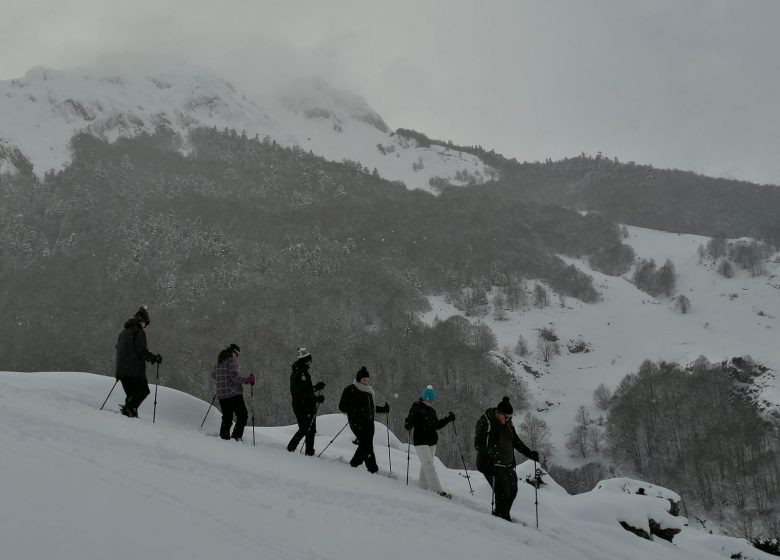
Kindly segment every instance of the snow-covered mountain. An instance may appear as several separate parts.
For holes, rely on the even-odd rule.
[[[31,162],[36,173],[41,174],[51,168],[59,169],[69,161],[68,143],[74,134],[83,131],[108,140],[154,132],[159,127],[167,127],[181,136],[186,146],[187,131],[196,127],[232,128],[253,135],[268,136],[285,146],[296,145],[329,159],[339,161],[346,159],[357,161],[388,179],[402,181],[409,187],[435,191],[430,184],[431,178],[441,178],[453,184],[481,183],[492,177],[495,172],[474,156],[441,146],[420,147],[413,141],[394,134],[385,122],[362,98],[333,88],[320,79],[295,82],[280,93],[259,98],[246,92],[240,92],[227,81],[206,71],[183,68],[151,72],[123,69],[119,75],[96,69],[64,71],[35,67],[22,78],[0,82],[0,172],[15,167],[15,148]]]
[[[257,427],[252,446],[252,428],[247,428],[243,444],[208,436],[218,430],[218,412],[212,409],[203,430],[198,429],[209,404],[177,391],[161,387],[157,396],[156,423],[152,423],[153,397],[140,406],[140,419],[128,419],[116,413],[122,389],[114,390],[103,412],[98,409],[114,383],[111,378],[84,373],[0,373],[0,433],[2,496],[0,539],[4,558],[27,559],[55,557],[61,560],[161,558],[176,559],[243,557],[270,559],[398,559],[413,557],[460,559],[519,557],[537,560],[582,560],[729,559],[770,560],[771,556],[756,549],[743,540],[710,533],[685,525],[685,518],[670,514],[676,493],[645,483],[623,479],[605,481],[586,494],[570,496],[547,475],[538,493],[538,530],[533,487],[524,481],[534,470],[528,461],[518,467],[519,493],[512,511],[516,524],[490,516],[491,490],[480,473],[471,473],[472,496],[463,471],[449,470],[436,461],[443,485],[455,495],[451,501],[416,487],[419,462],[411,448],[409,486],[405,484],[408,446],[378,424],[375,443],[381,475],[371,475],[346,463],[354,450],[349,430],[334,438],[345,422],[341,415],[319,417],[316,444],[318,452],[333,440],[321,459],[286,452],[284,445],[296,427]],[[646,541],[621,527],[620,522],[649,532],[651,518],[663,529],[680,530],[671,543],[657,537]],[[255,391],[255,407],[262,406],[262,391]]]
[[[748,355],[771,369],[753,382],[752,397],[767,414],[780,414],[780,355],[777,350],[780,309],[780,253],[770,256],[765,264],[766,274],[753,277],[747,270],[739,270],[732,279],[720,276],[711,261],[699,262],[698,247],[707,244],[709,238],[628,227],[629,237],[623,241],[633,247],[638,259],[653,259],[660,267],[668,257],[676,267],[676,295],[685,294],[691,302],[691,308],[685,315],[675,309],[671,298],[656,298],[641,291],[630,281],[631,273],[617,277],[607,276],[592,269],[586,262],[561,257],[594,277],[602,299],[593,305],[566,298],[562,303],[556,295],[548,307],[540,308],[529,305],[520,312],[506,312],[506,319],[497,320],[491,308],[489,315],[468,320],[488,325],[497,337],[499,347],[506,352],[511,370],[529,383],[531,411],[545,420],[551,429],[555,451],[553,462],[573,467],[590,460],[570,457],[564,443],[567,434],[574,427],[576,410],[583,405],[593,419],[607,415],[593,404],[593,391],[603,382],[613,391],[625,375],[636,371],[644,360],[675,362],[686,365],[703,355],[712,363]],[[561,341],[562,353],[545,364],[536,348],[539,332],[544,327],[553,328]],[[422,317],[427,322],[464,314],[440,297],[432,297],[432,309]],[[531,354],[524,358],[514,352],[520,334],[527,340]],[[588,352],[568,352],[567,343],[580,340],[587,344]],[[532,291],[535,282],[528,281],[527,288]]]

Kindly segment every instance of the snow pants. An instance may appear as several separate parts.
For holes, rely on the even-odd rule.
[[[350,427],[357,438],[358,442],[358,446],[353,457],[350,461],[351,467],[359,467],[364,461],[368,472],[375,473],[379,470],[377,465],[373,447],[373,437],[374,435],[373,424],[373,420],[368,427],[350,425]]]
[[[145,377],[131,377],[119,379],[126,394],[125,408],[135,411],[150,393],[148,383]]]
[[[231,438],[240,439],[243,437],[243,433],[248,417],[248,412],[241,394],[224,399],[219,399],[220,406],[222,413],[222,420],[220,430],[220,438],[227,440]],[[232,434],[229,432],[233,423],[233,417],[235,413],[236,421]]]
[[[443,491],[437,474],[435,469],[434,460],[436,446],[420,445],[415,445],[416,452],[421,464],[419,478],[419,488],[426,490],[431,490],[438,493]]]
[[[493,515],[511,521],[510,512],[513,502],[516,497],[518,490],[518,484],[516,471],[514,466],[510,466],[494,465],[491,470],[481,471],[493,489],[495,501]]]
[[[312,457],[315,453],[314,442],[316,431],[316,419],[315,415],[316,409],[312,408],[303,408],[301,409],[294,407],[294,411],[296,416],[298,429],[290,441],[287,447],[288,451],[295,451],[301,440],[305,437],[305,454]]]

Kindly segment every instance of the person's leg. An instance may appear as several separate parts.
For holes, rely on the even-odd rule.
[[[360,430],[356,430],[351,426],[352,431],[355,435],[358,442],[358,445],[352,458],[350,461],[350,465],[355,468],[359,466],[364,462],[365,458],[365,447],[361,443],[363,435]]]
[[[120,380],[124,391],[126,395],[126,397],[124,405],[120,405],[120,410],[123,415],[127,416],[132,417],[132,409],[130,405],[132,401],[132,397],[135,392],[133,378],[124,378]]]
[[[220,430],[220,437],[226,440],[230,439],[230,431],[233,421],[233,402],[231,398],[227,398],[225,399],[219,399],[220,407],[222,414],[222,420]]]
[[[133,410],[135,416],[137,416],[137,410],[150,393],[150,391],[147,380],[144,378],[136,378],[134,384],[135,390],[132,399],[131,407]]]
[[[430,447],[426,445],[415,445],[415,449],[420,463],[420,469],[418,485],[421,489],[426,490],[430,488],[427,478],[427,471],[425,467],[427,461],[429,461]]]
[[[510,511],[512,503],[511,474],[514,469],[503,467],[494,468],[494,474],[495,510],[494,515],[511,521],[510,515]]]
[[[126,395],[125,406],[133,392],[133,384],[131,378],[124,378],[119,380]]]
[[[305,416],[299,411],[295,411],[298,429],[292,437],[287,446],[288,451],[293,452],[296,450],[302,438],[304,437],[306,428],[304,426],[306,425]]]
[[[242,395],[233,396],[234,402],[233,410],[236,416],[236,422],[231,437],[238,440],[242,439],[244,429],[248,419],[248,412]]]
[[[364,456],[365,464],[367,469],[370,473],[374,473],[378,472],[379,468],[377,464],[373,446],[373,434],[369,440],[365,444],[361,443],[365,447]]]
[[[438,493],[443,491],[438,477],[436,472],[434,463],[435,451],[436,446],[415,446],[421,463],[420,487],[424,489],[428,489]]]
[[[315,453],[314,447],[314,443],[316,431],[316,419],[313,411],[307,418],[308,422],[306,428],[307,430],[305,440],[305,454],[308,456],[313,456]]]
[[[518,480],[515,468],[507,469],[509,472],[509,501],[507,509],[507,512],[509,512],[517,495],[518,491]]]

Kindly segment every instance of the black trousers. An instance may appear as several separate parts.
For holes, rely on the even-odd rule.
[[[150,391],[147,380],[143,377],[120,378],[120,381],[126,394],[125,408],[133,410],[136,410],[150,393]]]
[[[297,448],[301,440],[305,437],[305,453],[310,456],[315,455],[314,442],[316,431],[316,416],[315,418],[316,409],[308,408],[301,408],[293,407],[297,421],[298,429],[288,444],[287,449],[292,452]]]
[[[511,521],[510,510],[518,492],[518,482],[515,468],[510,466],[494,466],[481,471],[493,489],[495,500],[495,505],[493,514],[504,519]]]
[[[243,432],[247,422],[248,414],[242,395],[237,395],[224,399],[219,399],[220,406],[222,413],[222,419],[220,431],[220,438],[227,440],[231,438],[240,439],[243,437]],[[234,413],[236,418],[236,422],[231,435],[230,431],[233,421]]]
[[[372,421],[370,429],[358,426],[350,426],[358,441],[358,446],[353,457],[350,461],[351,467],[359,467],[364,461],[367,469],[370,473],[375,473],[379,470],[377,465],[373,447],[373,439],[374,433]]]

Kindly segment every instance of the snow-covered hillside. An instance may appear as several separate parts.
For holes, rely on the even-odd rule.
[[[673,262],[677,275],[677,294],[685,294],[693,304],[687,315],[675,310],[671,298],[657,299],[639,290],[630,280],[631,272],[622,277],[611,277],[594,271],[582,261],[566,259],[594,277],[603,300],[587,305],[568,297],[562,307],[558,296],[551,298],[550,306],[540,309],[531,305],[519,313],[507,312],[507,320],[496,320],[493,313],[473,321],[482,321],[496,334],[500,348],[508,347],[515,366],[515,373],[528,381],[532,399],[531,410],[547,422],[552,432],[556,464],[575,465],[564,445],[566,434],[574,427],[576,410],[583,404],[594,420],[605,413],[593,405],[593,392],[601,382],[613,390],[626,374],[636,371],[644,359],[672,361],[687,365],[702,355],[715,363],[747,354],[772,369],[755,381],[757,402],[768,412],[780,411],[780,355],[777,350],[780,309],[780,264],[773,255],[766,264],[767,275],[755,277],[740,269],[731,280],[719,275],[710,263],[699,264],[698,247],[707,243],[708,238],[692,235],[681,235],[633,227],[628,227],[629,237],[624,241],[634,248],[638,258],[653,259],[661,267],[667,258]],[[542,361],[536,348],[539,330],[551,326],[560,338],[562,354],[553,358],[549,366]],[[436,296],[431,302],[433,309],[422,317],[427,322],[462,313]],[[569,353],[566,347],[568,341],[581,339],[590,345],[589,353]],[[532,355],[525,359],[513,353],[520,334],[527,340]],[[542,374],[537,377],[526,371],[522,363]]]
[[[83,373],[0,373],[0,448],[3,452],[0,464],[0,548],[4,558],[25,559],[57,558],[61,560],[161,558],[176,559],[243,557],[270,559],[396,559],[414,557],[457,559],[519,557],[537,560],[606,559],[718,559],[740,554],[743,559],[768,560],[772,557],[753,548],[742,540],[705,533],[682,525],[685,519],[668,515],[670,491],[632,481],[612,479],[586,494],[571,497],[551,480],[539,492],[539,529],[535,529],[534,488],[522,482],[512,515],[520,523],[508,523],[489,515],[491,491],[479,473],[471,478],[476,493],[471,497],[464,474],[437,465],[444,486],[455,495],[451,501],[415,487],[418,464],[412,450],[410,484],[405,486],[406,446],[391,434],[392,476],[384,426],[377,424],[376,447],[382,477],[351,468],[344,462],[354,449],[347,429],[320,459],[289,453],[283,448],[294,427],[257,428],[253,447],[251,426],[243,443],[226,442],[206,434],[217,431],[218,414],[212,409],[203,431],[198,428],[209,404],[164,386],[159,389],[156,424],[151,422],[154,394],[140,407],[140,419],[128,419],[116,413],[122,389],[116,388],[102,413],[98,409],[114,382],[111,378]],[[672,544],[663,540],[647,541],[619,527],[619,520],[645,529],[651,516],[664,527],[682,529]],[[323,449],[345,422],[341,415],[320,417],[317,450]],[[527,462],[517,469],[521,480],[533,470]],[[263,406],[262,395],[256,394],[255,408]],[[645,497],[635,493],[639,487],[646,488]]]
[[[36,67],[20,79],[0,81],[0,170],[10,170],[12,162],[8,155],[16,146],[30,161],[39,175],[51,168],[59,169],[70,160],[68,142],[76,132],[84,131],[112,141],[119,137],[131,137],[143,132],[151,133],[161,126],[170,128],[185,139],[189,129],[203,126],[244,130],[250,135],[268,136],[285,146],[298,145],[328,159],[357,161],[388,179],[403,181],[408,187],[434,191],[429,182],[431,178],[440,177],[454,184],[483,183],[494,173],[476,157],[441,146],[418,147],[415,142],[396,136],[362,98],[330,87],[321,80],[300,81],[278,94],[256,99],[250,92],[240,92],[220,77],[203,71],[183,67],[164,71],[146,72],[140,69],[124,69],[118,74],[96,69],[62,71]]]

